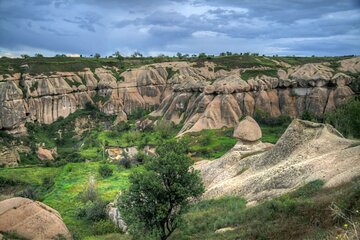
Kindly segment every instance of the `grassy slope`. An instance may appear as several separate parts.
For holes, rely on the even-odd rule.
[[[216,240],[235,239],[324,239],[330,233],[335,239],[335,228],[339,234],[343,234],[349,231],[349,227],[343,224],[349,224],[340,218],[334,218],[333,213],[329,207],[333,202],[338,205],[344,212],[348,216],[352,217],[354,222],[360,220],[360,178],[337,188],[327,189],[322,189],[322,181],[315,181],[308,184],[296,191],[282,196],[273,200],[265,202],[255,207],[246,208],[244,200],[238,197],[228,197],[215,200],[203,201],[196,204],[190,208],[188,213],[184,216],[184,220],[180,227],[174,234],[171,239],[212,239]],[[221,233],[214,233],[218,229],[224,228],[229,226],[234,230]]]
[[[94,176],[96,180],[96,185],[101,198],[107,201],[112,201],[119,191],[128,187],[128,176],[133,171],[137,171],[138,168],[126,169],[119,169],[114,165],[110,165],[114,170],[113,176],[105,179],[101,178],[98,174],[98,168],[101,163],[99,162],[91,162],[89,163],[70,163],[62,167],[57,168],[41,167],[36,167],[20,168],[16,169],[8,168],[0,170],[0,177],[3,179],[9,179],[31,185],[41,185],[43,181],[44,177],[50,177],[55,179],[55,183],[51,189],[44,197],[43,202],[58,211],[61,215],[65,223],[73,234],[74,233],[81,238],[91,235],[89,228],[90,223],[85,220],[76,218],[76,214],[79,208],[84,206],[85,203],[81,201],[81,193],[86,187],[90,176]]]
[[[228,129],[209,129],[198,132],[189,133],[185,135],[189,142],[189,146],[190,154],[196,159],[213,159],[218,158],[225,154],[229,150],[236,144],[237,140],[236,138],[232,137],[233,127]]]

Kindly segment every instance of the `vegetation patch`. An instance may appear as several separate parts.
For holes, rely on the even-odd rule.
[[[234,128],[230,128],[226,129],[209,129],[203,130],[199,132],[193,132],[185,134],[184,140],[188,142],[189,152],[193,157],[201,159],[214,159],[218,158],[222,156],[236,144],[237,140],[236,138],[232,137],[233,132]]]
[[[82,84],[76,81],[72,80],[71,80],[68,78],[64,78],[64,79],[70,87],[74,87],[72,86],[79,87],[81,84],[82,86]]]
[[[334,212],[330,207],[337,206],[344,215],[355,222],[360,220],[359,207],[360,209],[360,181],[357,179],[354,181],[336,188],[328,189],[322,189],[323,182],[319,180],[309,183],[296,191],[263,203],[254,207],[245,207],[245,201],[238,197],[227,197],[214,200],[210,200],[202,201],[190,207],[188,213],[184,216],[182,224],[177,232],[175,232],[171,239],[240,239],[334,239],[341,234],[350,232],[350,224],[344,219],[338,218],[334,218]],[[215,231],[226,227],[231,227],[232,230],[220,233]]]
[[[275,69],[270,69],[268,70],[246,70],[241,72],[241,78],[246,81],[250,79],[251,78],[256,78],[254,77],[264,75],[272,77],[277,77],[277,70]]]

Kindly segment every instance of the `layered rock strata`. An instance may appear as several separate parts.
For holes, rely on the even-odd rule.
[[[197,131],[208,128],[235,127],[242,115],[253,115],[256,109],[262,110],[274,117],[284,114],[294,117],[298,116],[304,111],[308,111],[318,116],[334,109],[340,105],[348,98],[354,94],[349,85],[354,79],[342,72],[358,73],[360,57],[339,61],[341,72],[336,73],[328,63],[307,64],[295,67],[288,67],[280,66],[276,77],[261,75],[245,80],[246,71],[252,71],[258,69],[235,69],[231,71],[220,70],[215,72],[214,63],[206,63],[204,67],[196,67],[193,63],[183,62],[176,62],[153,64],[130,70],[120,73],[117,68],[104,67],[93,70],[88,69],[78,72],[58,72],[47,75],[42,74],[38,75],[22,74],[0,75],[0,128],[14,134],[26,132],[24,126],[26,122],[37,122],[47,124],[54,122],[60,117],[65,117],[78,109],[84,108],[87,103],[96,103],[104,113],[111,115],[120,115],[119,121],[125,119],[134,109],[159,107],[151,114],[178,123],[183,122],[184,126],[180,133],[191,131]],[[263,67],[257,70],[265,71]]]

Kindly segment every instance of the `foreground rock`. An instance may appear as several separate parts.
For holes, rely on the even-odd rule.
[[[246,145],[238,143],[231,151],[219,159],[212,161],[201,161],[196,164],[195,168],[201,171],[202,178],[206,187],[204,198],[217,198],[226,195],[237,195],[246,199],[250,204],[270,198],[272,198],[294,190],[308,182],[319,179],[325,181],[325,187],[333,187],[349,181],[356,176],[360,176],[360,145],[355,141],[346,139],[331,126],[326,124],[314,123],[295,119],[291,124],[275,146],[269,150],[269,146],[266,146],[262,143]]]
[[[0,202],[0,232],[13,232],[18,236],[27,239],[35,239],[39,240],[52,239],[72,239],[71,235],[65,224],[64,224],[60,215],[57,211],[40,202],[35,201],[25,198],[18,197],[9,199]]]

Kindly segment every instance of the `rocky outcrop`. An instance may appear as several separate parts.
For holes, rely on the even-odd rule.
[[[295,119],[274,147],[269,150],[263,143],[252,143],[248,144],[240,143],[236,144],[232,150],[222,157],[216,160],[210,161],[203,161],[196,163],[195,168],[201,171],[201,175],[206,188],[203,198],[215,198],[226,195],[237,195],[246,199],[250,204],[281,195],[287,192],[292,191],[306,183],[319,179],[325,181],[325,187],[330,187],[351,181],[353,177],[360,176],[360,146],[357,141],[346,139],[332,127],[329,125],[309,122]]]
[[[112,202],[107,205],[107,214],[110,220],[124,233],[127,231],[128,227],[124,220],[122,219],[121,214],[118,209],[116,205],[116,201],[118,200],[115,200],[115,202]]]
[[[261,109],[274,117],[284,114],[296,117],[306,110],[319,116],[343,103],[347,98],[354,94],[349,85],[353,79],[344,73],[337,73],[325,63],[307,64],[301,66],[279,69],[277,77],[259,75],[244,81],[241,76],[248,71],[258,69],[235,69],[231,71],[220,70],[215,72],[213,63],[207,63],[202,67],[196,67],[193,63],[183,62],[169,62],[149,65],[120,73],[118,68],[103,67],[92,70],[87,68],[79,72],[56,72],[49,75],[40,74],[36,75],[24,74],[0,75],[0,128],[14,134],[20,134],[26,131],[24,126],[26,122],[52,123],[60,117],[65,117],[78,109],[84,108],[88,103],[97,104],[100,110],[109,115],[118,115],[118,122],[124,121],[126,116],[138,108],[150,108],[159,107],[152,114],[177,123],[184,122],[184,126],[181,132],[198,131],[207,128],[235,127],[243,115],[253,115],[256,109]],[[340,61],[341,69],[351,72],[358,72],[358,58]],[[258,70],[268,70],[260,66]]]
[[[20,161],[20,156],[17,150],[12,148],[1,146],[0,147],[0,166],[7,166],[12,167],[17,166]]]
[[[108,147],[105,151],[108,157],[108,161],[111,162],[118,162],[126,158],[130,159],[129,160],[134,158],[137,155],[138,151],[136,147],[123,147],[125,148],[119,147]]]
[[[53,155],[57,156],[56,149],[51,149],[51,150],[40,147],[39,147],[36,152],[37,157],[41,160],[43,161],[46,160],[54,160],[54,156]]]
[[[10,233],[14,233],[18,236],[25,239],[72,239],[71,235],[65,224],[64,224],[60,215],[57,211],[40,202],[31,200],[26,198],[17,197],[9,199],[0,202],[0,232]]]

